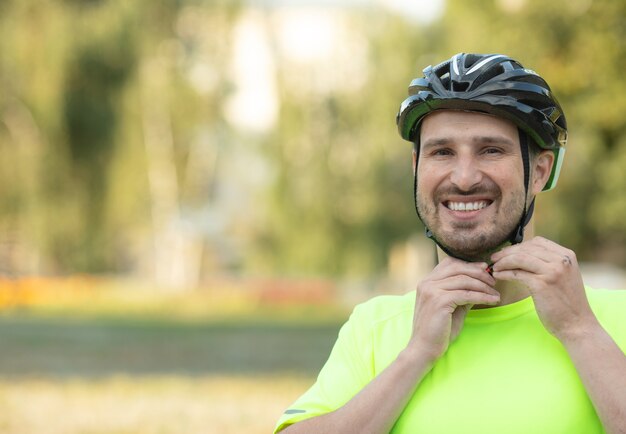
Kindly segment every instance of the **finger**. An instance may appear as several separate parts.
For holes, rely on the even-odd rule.
[[[517,253],[505,256],[493,264],[494,278],[495,276],[495,272],[509,270],[522,270],[537,274],[547,273],[550,262],[547,261],[532,254],[524,252],[517,252]]]
[[[442,282],[449,279],[463,279],[467,281],[477,281],[481,282],[489,287],[494,287],[496,283],[495,279],[487,270],[486,264],[484,268],[470,270],[466,270],[460,273],[451,275],[442,279],[437,279],[433,282]],[[465,289],[461,287],[460,289]]]
[[[523,254],[529,254],[547,263],[559,260],[563,257],[563,253],[558,251],[548,249],[543,246],[537,245],[523,245],[523,243],[515,246],[509,246],[496,254],[492,255],[492,259],[494,262],[498,262],[507,257]]]
[[[525,269],[537,273],[545,272],[550,273],[546,266],[552,267],[557,264],[559,265],[570,266],[577,264],[575,254],[571,251],[557,245],[558,249],[552,250],[547,249],[542,246],[528,246],[522,247],[521,245],[514,249],[509,249],[503,253],[495,263],[500,264],[499,270],[515,268]],[[525,255],[530,255],[544,262],[534,264],[538,267],[542,266],[541,270],[534,268],[528,266],[528,263],[520,260]],[[498,268],[494,263],[494,269]]]
[[[458,276],[453,276],[440,281],[432,282],[438,289],[447,291],[468,290],[493,295],[499,295],[499,292],[494,289],[495,279],[492,277],[494,284],[488,284],[483,281],[463,275],[456,275]]]
[[[548,262],[552,262],[557,258],[559,259],[567,255],[572,256],[570,250],[548,239],[539,236],[529,240],[525,241],[519,244],[508,246],[493,254],[491,258],[494,262],[502,258],[502,257],[522,251],[530,252]]]
[[[451,258],[446,258],[434,269],[430,279],[435,280],[441,280],[459,275],[463,275],[480,280],[487,284],[492,286],[495,285],[495,280],[487,271],[488,264],[485,262],[471,263]]]
[[[532,293],[533,289],[537,287],[536,282],[536,274],[524,270],[518,269],[512,269],[510,270],[498,271],[494,271],[494,277],[499,280],[510,281],[518,281],[524,284]]]
[[[494,295],[468,290],[454,290],[446,293],[446,296],[443,300],[450,309],[450,313],[454,312],[455,309],[460,306],[471,305],[478,305],[482,304],[487,305],[494,305],[500,302],[500,295]]]

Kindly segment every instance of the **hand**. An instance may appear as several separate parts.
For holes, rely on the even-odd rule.
[[[470,263],[448,257],[438,264],[428,276],[418,285],[413,325],[413,334],[409,344],[431,355],[433,361],[440,357],[447,350],[449,343],[457,337],[461,330],[466,314],[474,304],[495,305],[500,301],[500,294],[494,289],[495,279],[486,271],[487,263]]]
[[[536,310],[545,328],[562,342],[569,337],[573,337],[597,322],[587,300],[581,275],[575,253],[551,241],[541,237],[536,237],[531,240],[507,247],[492,255],[493,264],[493,275],[496,279],[517,281],[526,286],[533,298]]]

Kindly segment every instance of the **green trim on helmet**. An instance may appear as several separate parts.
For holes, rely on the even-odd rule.
[[[561,147],[552,151],[555,155],[555,158],[551,172],[550,176],[544,187],[542,191],[548,191],[552,189],[556,186],[560,173],[563,162],[566,149],[565,147]]]

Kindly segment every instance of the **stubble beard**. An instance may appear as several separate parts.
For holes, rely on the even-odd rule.
[[[440,189],[436,190],[432,200],[428,200],[418,192],[417,203],[419,213],[424,223],[432,232],[437,241],[454,255],[472,262],[489,261],[491,254],[505,246],[508,242],[511,234],[520,221],[524,205],[524,190],[515,191],[507,202],[503,204],[501,190],[494,184],[478,187],[468,192],[458,191],[454,188]],[[485,194],[494,198],[494,202],[489,206],[499,206],[491,221],[479,223],[468,221],[455,221],[450,224],[451,228],[443,230],[438,205],[441,201],[441,197],[452,194],[463,195]]]

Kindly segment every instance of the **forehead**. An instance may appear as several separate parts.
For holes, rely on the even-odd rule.
[[[420,141],[422,145],[426,145],[430,141],[438,141],[445,140],[450,142],[467,141],[473,141],[486,139],[491,141],[501,139],[519,144],[519,137],[517,127],[511,121],[491,115],[475,112],[451,110],[442,110],[431,113],[423,120],[420,132]]]

